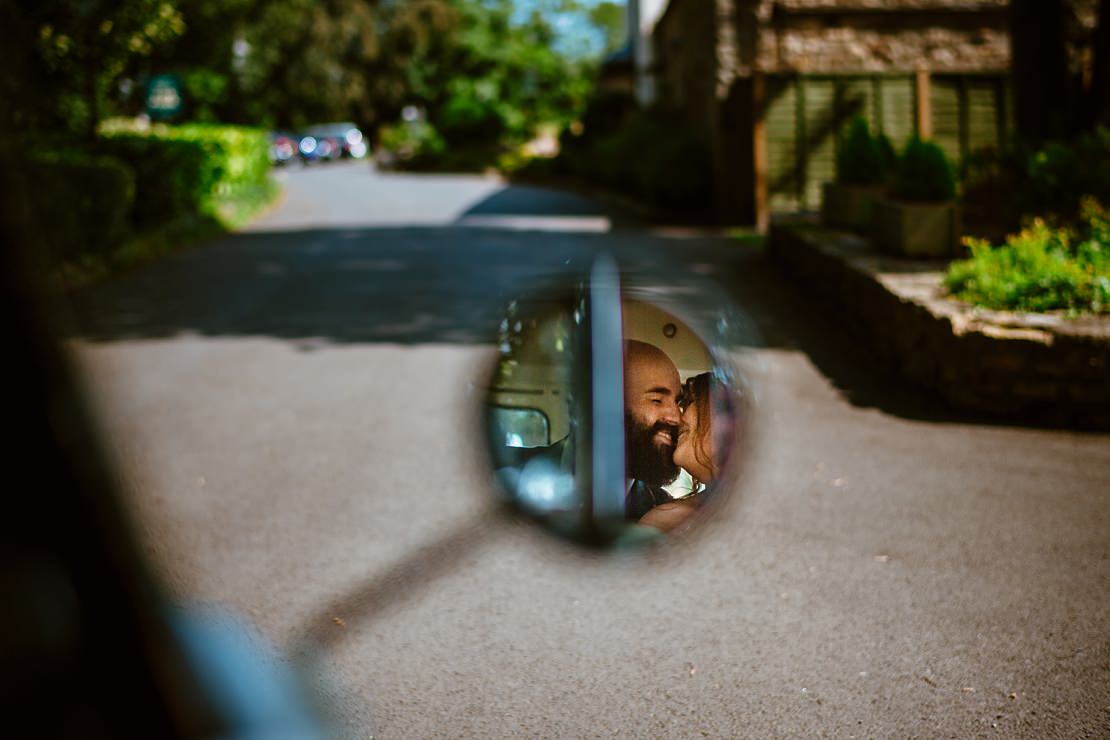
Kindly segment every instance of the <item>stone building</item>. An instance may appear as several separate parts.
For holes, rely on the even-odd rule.
[[[864,115],[898,145],[914,132],[937,139],[955,161],[982,147],[997,146],[1008,135],[1011,104],[1009,89],[1010,49],[1007,0],[672,0],[654,28],[655,70],[659,103],[683,110],[689,125],[707,139],[714,156],[717,209],[727,221],[765,224],[771,209],[813,208],[820,181],[831,179],[836,141],[854,115]]]

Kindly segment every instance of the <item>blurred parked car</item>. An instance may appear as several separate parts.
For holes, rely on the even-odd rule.
[[[286,164],[298,155],[299,137],[289,132],[275,131],[270,134],[270,146],[269,155],[272,164],[281,166]]]
[[[361,159],[369,153],[369,148],[360,129],[355,124],[348,122],[316,125],[302,130],[298,146],[300,155],[305,162],[318,161],[327,161],[345,158]]]

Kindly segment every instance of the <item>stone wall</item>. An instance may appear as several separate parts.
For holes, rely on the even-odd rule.
[[[937,264],[895,260],[874,254],[866,239],[796,221],[773,224],[768,241],[770,256],[810,290],[822,295],[861,326],[873,345],[868,351],[892,364],[909,380],[960,407],[991,413],[1000,417],[1105,430],[1110,430],[1110,317],[1068,318],[1060,314],[1030,315],[980,310],[944,296]]]
[[[922,66],[934,72],[1004,71],[1010,67],[1009,33],[1003,29],[984,27],[971,30],[946,28],[918,28],[882,29],[859,24],[828,29],[803,25],[764,30],[759,64],[763,70],[810,72],[908,71]]]
[[[806,72],[911,71],[921,66],[940,72],[1003,71],[1010,67],[1010,50],[1006,2],[885,2],[880,4],[829,0],[825,2],[771,2],[769,12],[763,10],[757,64],[764,72],[797,71]]]

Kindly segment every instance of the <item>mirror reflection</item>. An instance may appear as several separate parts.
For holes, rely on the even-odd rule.
[[[573,377],[578,353],[572,345],[576,314],[580,324],[581,314],[572,295],[564,295],[551,300],[511,304],[499,328],[499,359],[488,391],[486,409],[486,430],[498,482],[510,496],[510,501],[531,515],[545,518],[552,527],[560,526],[572,536],[578,521],[581,507],[576,485],[572,425],[576,419]]]
[[[486,434],[498,485],[508,503],[553,531],[572,540],[606,546],[656,541],[686,530],[719,496],[739,440],[743,398],[728,366],[696,332],[678,316],[647,301],[621,294],[615,304],[602,306],[585,283],[575,290],[548,300],[512,304],[500,328],[500,356],[489,385],[486,407]],[[619,313],[616,331],[607,334],[593,314],[602,309]],[[609,366],[595,361],[598,355],[613,352],[620,361]],[[623,457],[614,471],[606,454]],[[607,439],[605,430],[617,430],[619,440]]]

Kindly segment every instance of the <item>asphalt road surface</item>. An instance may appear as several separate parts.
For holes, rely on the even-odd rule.
[[[584,198],[477,177],[378,175],[362,164],[288,171],[284,201],[245,231],[111,280],[76,297],[71,348],[82,370],[146,549],[173,594],[188,604],[227,606],[243,615],[304,670],[341,737],[599,736],[1094,737],[1110,735],[1110,436],[1011,426],[961,415],[919,396],[873,363],[866,346],[837,321],[835,307],[813,303],[747,244],[711,234],[638,228],[634,220]],[[699,537],[643,558],[594,558],[489,513],[491,496],[476,434],[476,415],[500,308],[513,291],[558,273],[567,262],[606,248],[633,262],[649,242],[722,284],[760,329],[763,346],[740,357],[758,390],[757,446],[732,506]]]

